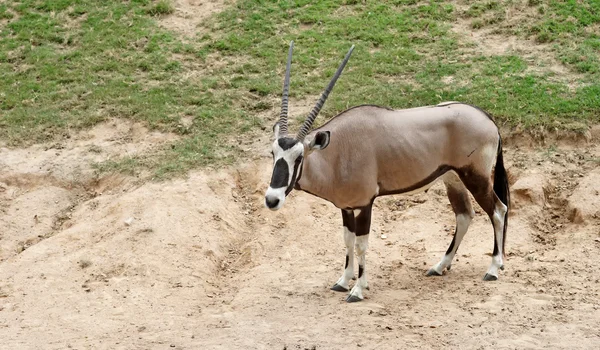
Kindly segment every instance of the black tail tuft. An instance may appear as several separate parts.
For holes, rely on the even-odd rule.
[[[494,174],[494,180],[493,189],[496,195],[507,207],[507,211],[505,215],[504,221],[503,234],[503,254],[505,254],[506,235],[508,223],[508,213],[510,204],[510,196],[508,178],[503,162],[502,147],[502,141],[499,137],[499,142],[497,154],[497,159]]]

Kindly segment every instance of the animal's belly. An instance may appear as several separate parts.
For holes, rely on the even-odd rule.
[[[399,170],[396,177],[389,176],[381,180],[380,185],[379,195],[396,194],[409,194],[421,192],[428,189],[440,178],[449,171],[452,170],[450,166],[443,165],[432,171],[426,172],[422,172],[423,175],[402,173]]]

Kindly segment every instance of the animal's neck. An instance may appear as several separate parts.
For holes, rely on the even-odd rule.
[[[330,186],[327,186],[328,182],[327,179],[331,179],[331,169],[323,164],[323,160],[317,152],[307,155],[302,165],[301,175],[296,184],[295,188],[309,193],[327,200],[331,200],[328,195],[328,190]]]

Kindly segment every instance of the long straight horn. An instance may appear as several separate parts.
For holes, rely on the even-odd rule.
[[[346,55],[344,59],[338,68],[334,76],[319,99],[302,126],[296,137],[297,140],[302,141],[306,136],[310,130],[315,119],[325,102],[328,96],[332,90],[335,85],[337,80],[341,74],[349,59],[354,49],[354,44],[352,46]]]
[[[293,49],[293,40],[290,43],[284,83],[283,87],[282,106],[279,123],[279,134],[283,136],[287,135],[288,117],[288,107],[289,93],[290,77],[291,65]]]

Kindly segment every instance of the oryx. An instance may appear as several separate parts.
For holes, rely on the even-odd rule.
[[[287,195],[295,188],[329,201],[341,210],[346,254],[344,272],[331,290],[348,292],[350,280],[354,278],[354,250],[358,259],[358,280],[347,297],[348,302],[360,301],[367,286],[365,262],[373,201],[379,196],[427,190],[437,179],[443,179],[452,208],[456,215],[456,228],[454,237],[443,258],[428,271],[427,275],[440,275],[451,266],[452,260],[474,216],[468,193],[472,194],[476,201],[491,219],[494,232],[494,247],[491,264],[483,279],[489,281],[498,279],[498,269],[503,269],[503,259],[509,201],[509,188],[507,176],[503,163],[501,138],[497,127],[491,117],[479,108],[457,102],[447,102],[432,106],[397,110],[371,105],[363,105],[351,108],[337,115],[321,127],[309,132],[316,117],[344,68],[355,46],[349,51],[329,84],[295,137],[288,136],[287,129],[289,80],[293,46],[293,41],[289,48],[284,84],[280,118],[274,127],[275,140],[272,144],[274,166],[270,184],[265,196],[265,205],[273,211],[281,208]]]

